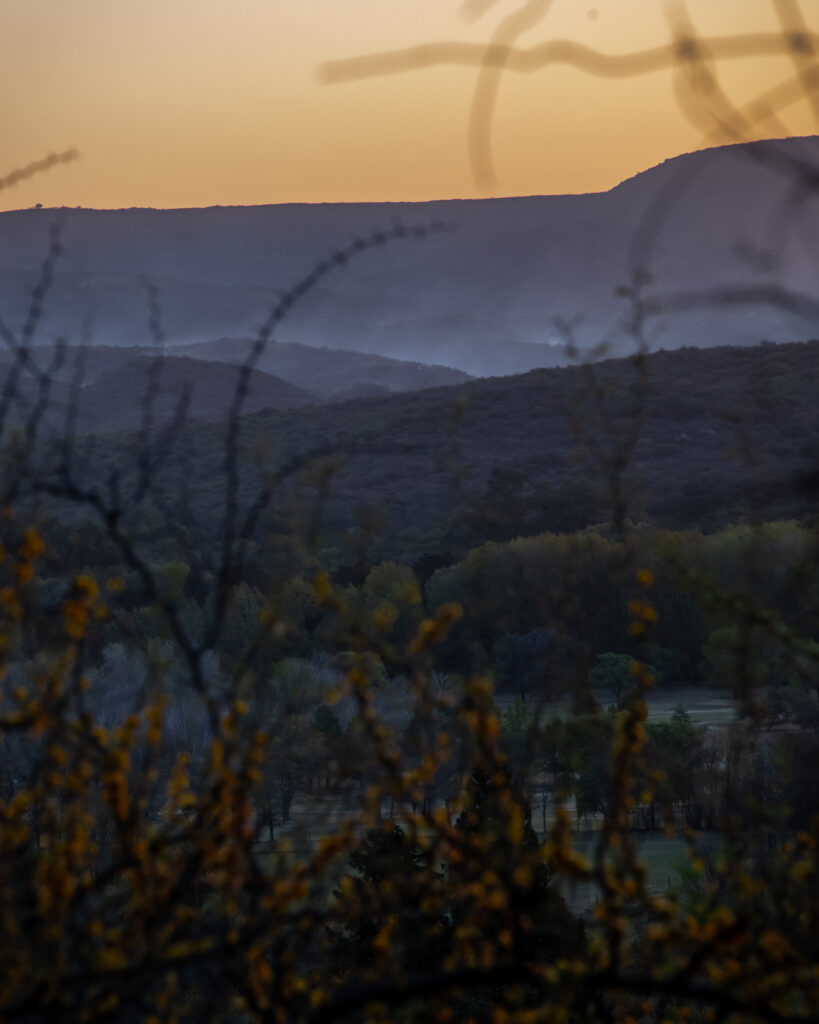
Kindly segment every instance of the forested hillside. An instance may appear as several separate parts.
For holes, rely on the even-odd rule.
[[[743,348],[689,349],[583,367],[536,371],[518,377],[481,380],[459,386],[280,413],[264,412],[245,418],[240,433],[245,498],[249,502],[265,472],[287,470],[280,488],[271,495],[279,530],[288,528],[296,503],[321,504],[320,547],[333,566],[355,562],[362,509],[374,522],[368,557],[395,558],[412,563],[431,556],[443,565],[484,540],[503,540],[544,531],[571,531],[618,516],[668,527],[712,530],[723,524],[751,519],[801,516],[815,463],[819,420],[814,383],[819,367],[819,342]],[[190,424],[179,432],[166,454],[158,477],[169,501],[180,497],[180,465],[185,464],[186,525],[205,546],[216,543],[223,500],[221,425]],[[127,466],[128,437],[88,440],[88,479],[101,479],[115,466]]]
[[[59,435],[68,419],[80,435],[141,428],[149,405],[153,425],[191,420],[224,421],[229,417],[252,342],[246,339],[225,339],[199,346],[178,346],[166,352],[144,347],[76,346],[39,346],[30,352],[28,365],[11,398],[11,415],[21,421],[37,405],[39,388],[46,379],[48,399],[38,414],[38,431]],[[468,375],[445,367],[426,366],[357,353],[270,342],[252,369],[248,368],[241,413],[245,415],[264,409],[292,409],[300,406],[385,395],[468,380]],[[0,373],[10,374],[15,361],[0,356]]]

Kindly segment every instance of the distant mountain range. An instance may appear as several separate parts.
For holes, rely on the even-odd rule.
[[[616,287],[629,284],[636,265],[651,272],[648,296],[689,296],[670,305],[674,315],[651,316],[646,324],[649,348],[756,343],[763,339],[801,340],[819,332],[816,308],[758,302],[759,287],[813,290],[819,226],[816,179],[819,164],[819,137],[809,137],[715,148],[675,158],[600,194],[388,204],[327,204],[169,210],[35,209],[0,213],[0,316],[18,331],[48,246],[48,227],[59,220],[64,249],[38,331],[38,340],[50,342],[58,335],[110,345],[143,345],[148,338],[144,275],[159,289],[162,326],[170,344],[197,343],[220,337],[251,337],[274,301],[325,256],[377,228],[443,222],[452,230],[367,251],[328,277],[296,306],[276,334],[281,340],[452,366],[473,375],[509,374],[566,362],[565,333],[556,327],[556,317],[571,325],[575,344],[588,353],[604,339],[611,354],[625,353],[635,344],[622,322],[629,309]],[[746,287],[728,294],[712,291],[724,285]]]
[[[148,414],[154,426],[170,423],[173,419],[220,421],[229,415],[239,382],[239,366],[251,352],[251,339],[224,339],[173,348],[165,355],[145,347],[67,346],[62,362],[55,361],[55,346],[35,346],[28,357],[39,371],[48,371],[50,382],[48,401],[41,416],[49,430],[62,430],[69,412],[79,434],[138,428]],[[466,374],[450,368],[411,363],[362,353],[273,342],[266,346],[249,375],[241,412],[243,416],[263,409],[286,410],[306,405],[385,396],[398,392],[460,384],[472,379]],[[38,395],[35,375],[26,369],[18,377],[14,407],[18,422],[25,419],[37,405]],[[7,354],[0,355],[0,377],[7,380],[12,364]]]
[[[279,377],[307,391],[316,398],[327,401],[338,401],[463,383],[471,378],[468,374],[450,367],[402,360],[346,350],[272,341],[265,346],[255,365],[261,370]],[[246,360],[254,340],[247,338],[223,338],[218,340],[179,346],[172,349],[173,355],[185,355],[197,359],[234,363]]]
[[[111,430],[138,427],[142,422],[150,395],[156,390],[151,410],[153,423],[165,424],[176,416],[211,421],[223,420],[228,416],[239,377],[239,367],[181,357],[156,358],[142,355],[104,372],[79,393],[79,428],[85,431]],[[288,410],[315,402],[314,396],[280,378],[254,370],[249,379],[242,411],[249,413],[265,409]]]

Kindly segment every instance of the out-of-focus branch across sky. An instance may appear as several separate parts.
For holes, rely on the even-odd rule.
[[[567,40],[612,56],[669,44],[671,37],[669,14],[676,5],[657,0],[502,0],[462,3],[446,0],[72,0],[4,0],[0,7],[0,78],[3,98],[1,174],[48,154],[76,147],[83,157],[0,192],[0,209],[35,204],[103,207],[232,205],[295,201],[372,201],[597,191],[671,156],[706,144],[702,128],[688,120],[679,106],[680,87],[672,67],[614,77],[563,64],[499,76],[490,137],[496,179],[490,189],[476,177],[470,154],[470,119],[478,69],[468,63],[434,62],[397,73],[365,75],[329,84],[320,69],[328,63],[431,43],[486,44],[506,19],[527,6],[536,11],[513,41],[521,51],[551,40]],[[785,0],[689,0],[685,7],[698,33],[708,37],[781,31]],[[748,56],[719,60],[720,82],[737,107],[795,78],[795,66],[788,56]],[[818,131],[810,103],[802,97],[756,125],[757,137]],[[819,3],[802,2],[807,28],[819,32]]]

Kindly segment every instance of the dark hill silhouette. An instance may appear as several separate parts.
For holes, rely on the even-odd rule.
[[[266,411],[245,417],[241,426],[243,451],[267,453],[261,469],[303,465],[278,495],[280,521],[287,523],[296,485],[302,513],[326,459],[334,468],[328,491],[319,490],[327,556],[338,565],[355,558],[358,523],[373,520],[379,524],[371,556],[409,561],[435,554],[443,564],[478,543],[553,530],[567,533],[611,517],[606,467],[599,464],[599,453],[615,455],[631,432],[642,380],[632,360],[604,360],[595,369],[603,406],[594,398],[586,370],[580,366],[536,371],[518,376],[477,380],[458,386],[280,412]],[[645,358],[645,406],[638,441],[627,455],[622,479],[630,517],[668,527],[709,529],[750,517],[781,518],[804,514],[819,461],[819,404],[814,391],[819,369],[819,340],[806,343],[666,351]],[[160,485],[174,494],[183,481],[191,496],[190,522],[205,549],[219,541],[224,482],[213,468],[213,453],[223,450],[224,424],[198,423],[181,430],[162,469]],[[105,476],[112,466],[127,466],[134,440],[125,435],[88,441],[88,472]],[[257,470],[252,460],[243,465],[244,500],[252,504]]]
[[[336,401],[462,383],[470,379],[469,375],[449,367],[397,360],[366,353],[270,341],[259,356],[254,368],[304,390],[315,400]],[[136,357],[154,358],[156,348],[144,346],[72,345],[67,349],[67,358],[52,372],[57,382],[70,383],[80,371],[82,386],[91,385],[100,375],[121,370]],[[175,346],[167,350],[166,355],[181,359],[180,367],[189,366],[191,361],[234,365],[244,362],[250,352],[253,338],[222,338],[205,342]],[[30,355],[41,370],[53,363],[54,348],[50,345],[37,345]],[[228,397],[235,383],[235,373],[223,375],[222,388]],[[193,374],[208,375],[209,371],[191,366]],[[8,365],[7,357],[0,357],[0,365]]]
[[[158,423],[168,422],[176,413],[182,395],[188,393],[187,414],[189,419],[223,421],[228,414],[238,380],[238,367],[174,356],[156,357],[140,356],[121,367],[104,373],[82,391],[81,415],[80,424],[86,430],[123,428],[138,425],[142,417],[143,396],[148,393],[153,366],[157,358],[161,361],[154,415]],[[252,371],[242,411],[247,414],[264,409],[287,410],[314,403],[314,396],[282,379],[259,371]]]
[[[478,380],[462,386],[282,414],[263,412],[244,421],[248,437],[276,437],[283,458],[298,452],[325,452],[340,463],[331,491],[328,519],[339,531],[353,522],[353,510],[366,503],[383,516],[383,533],[375,548],[382,557],[419,557],[434,549],[455,554],[486,540],[502,540],[547,530],[570,531],[611,518],[611,508],[605,473],[593,452],[593,442],[610,455],[630,433],[641,379],[629,359],[598,363],[596,370],[604,398],[605,418],[591,395],[588,377],[581,367],[538,370],[519,376]],[[630,516],[669,527],[710,529],[751,517],[776,518],[804,514],[808,493],[795,481],[814,473],[819,462],[819,407],[814,394],[819,370],[819,340],[806,343],[666,351],[647,356],[645,406],[638,442],[628,457],[623,482]]]
[[[181,357],[134,354],[129,350],[101,349],[108,357],[83,387],[75,389],[68,378],[71,365],[53,381],[41,428],[46,433],[62,430],[70,407],[77,432],[81,434],[138,428],[143,422],[147,398],[151,393],[151,419],[155,426],[169,424],[179,415],[188,420],[222,421],[228,416],[239,378],[239,368],[235,365]],[[254,370],[250,376],[242,413],[246,415],[264,409],[287,410],[318,402],[315,396],[273,375]],[[23,419],[37,398],[30,375],[23,374],[20,379],[16,416]],[[5,361],[0,368],[0,376],[5,377],[9,364]]]
[[[395,359],[340,349],[270,341],[257,362],[258,368],[282,378],[326,400],[336,400],[464,383],[470,376],[451,367]],[[174,354],[186,355],[199,359],[214,359],[224,362],[237,362],[245,359],[253,342],[248,338],[224,338],[212,341],[179,346],[173,349]]]
[[[508,373],[562,361],[562,342],[553,318],[581,316],[575,335],[581,347],[591,348],[611,332],[611,353],[627,352],[631,339],[617,328],[625,309],[613,289],[631,278],[635,244],[646,224],[658,230],[654,246],[638,251],[660,292],[711,288],[725,281],[810,288],[819,227],[816,189],[800,189],[782,165],[794,160],[819,168],[819,137],[720,147],[679,157],[630,179],[608,193],[424,203],[291,205],[180,210],[25,210],[0,214],[0,310],[13,327],[23,323],[27,296],[45,252],[48,227],[58,217],[62,222],[65,248],[39,337],[49,341],[57,332],[77,339],[91,318],[95,341],[131,345],[146,341],[142,275],[147,274],[159,287],[164,328],[171,342],[208,340],[216,335],[250,336],[279,292],[296,282],[319,258],[379,225],[445,221],[453,231],[366,252],[307,296],[282,326],[281,339],[453,365],[473,374]],[[651,322],[650,346],[753,344],[767,337],[793,341],[816,335],[819,322],[764,305],[713,305]]]

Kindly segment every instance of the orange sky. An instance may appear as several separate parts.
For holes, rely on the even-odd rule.
[[[491,136],[496,181],[476,180],[469,145],[470,106],[478,74],[473,66],[433,67],[328,85],[317,71],[324,62],[441,40],[483,44],[515,10],[542,8],[516,42],[526,48],[551,39],[568,39],[614,55],[669,42],[668,4],[655,0],[487,0],[482,16],[468,20],[464,4],[450,0],[4,0],[0,10],[3,153],[0,176],[51,151],[77,147],[83,159],[0,192],[0,209],[43,205],[124,206],[192,206],[304,201],[416,200],[458,196],[576,192],[604,189],[665,157],[703,145],[703,132],[688,123],[680,111],[670,68],[636,76],[599,78],[572,67],[549,67],[523,74],[507,71],[500,82]],[[686,8],[700,33],[727,35],[780,28],[773,0],[689,0]],[[730,100],[740,104],[794,76],[794,66],[784,57],[746,58],[719,63]],[[757,135],[804,134],[818,130],[812,112],[803,100],[757,130]],[[819,3],[802,0],[813,30],[819,30]]]

